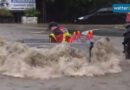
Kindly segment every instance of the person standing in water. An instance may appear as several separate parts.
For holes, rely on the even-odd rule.
[[[71,34],[67,31],[69,30],[65,28],[61,26],[60,26],[55,22],[51,22],[49,25],[49,29],[51,32],[49,36],[50,40],[50,43],[60,43],[69,42],[70,38],[71,40]]]

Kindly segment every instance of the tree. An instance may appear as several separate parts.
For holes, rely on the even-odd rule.
[[[84,15],[90,11],[94,9],[97,9],[108,6],[112,6],[112,4],[117,3],[130,3],[130,0],[38,0],[36,1],[42,3],[41,7],[42,9],[43,15],[42,13],[43,18],[44,16],[43,21],[46,22],[47,14],[47,9],[46,7],[48,3],[55,3],[55,6],[53,7],[48,7],[52,9],[54,9],[55,7],[56,11],[55,12],[57,13],[53,13],[53,16],[55,16],[61,20],[66,21],[73,21],[74,17],[76,17],[80,15]],[[59,13],[60,12],[62,11],[62,13]],[[57,14],[58,13],[58,16]]]

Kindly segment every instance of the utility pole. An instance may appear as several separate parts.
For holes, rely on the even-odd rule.
[[[43,9],[43,22],[45,23],[47,21],[46,16],[47,15],[46,12],[46,0],[42,0],[43,2],[43,6],[42,4],[43,8],[42,11]]]
[[[46,0],[36,0],[36,8],[40,11],[39,20],[40,23],[45,23],[46,21]]]

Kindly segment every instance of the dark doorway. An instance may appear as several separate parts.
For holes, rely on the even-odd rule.
[[[21,23],[21,19],[23,15],[24,17],[24,11],[12,11],[14,19],[14,22],[17,23]]]

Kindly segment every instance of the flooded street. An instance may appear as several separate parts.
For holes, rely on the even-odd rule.
[[[96,34],[95,38],[97,39],[101,38],[105,36],[108,36],[114,45],[117,50],[118,48],[118,52],[121,53],[121,60],[122,60],[121,64],[122,72],[117,74],[109,74],[93,77],[87,77],[84,75],[81,77],[70,77],[66,76],[59,78],[51,79],[49,80],[31,79],[28,77],[27,77],[23,79],[19,78],[15,78],[6,76],[0,75],[0,89],[3,90],[106,90],[129,90],[130,88],[130,75],[129,77],[130,71],[130,61],[126,61],[124,58],[124,56],[122,53],[123,49],[122,45],[123,37],[121,36],[123,32],[124,28],[120,25],[110,25],[106,26],[90,25],[64,25],[69,28],[70,28],[71,32],[77,30],[85,31],[91,29],[102,29],[104,33],[104,34],[100,35],[102,31],[98,32],[98,30],[94,33]],[[38,47],[49,48],[55,45],[54,43],[52,46],[51,46],[48,41],[49,40],[48,36],[49,32],[47,29],[47,25],[30,25],[10,24],[0,24],[0,36],[6,38],[8,38],[6,39],[13,42],[15,41],[23,43],[28,45],[32,47]],[[83,43],[85,44],[73,44],[70,46],[75,47],[84,50],[86,51],[84,52],[88,52],[88,48],[87,44]],[[107,30],[109,29],[110,31],[105,32],[106,28]],[[116,36],[114,36],[115,34],[111,35],[113,34],[110,33],[116,33]],[[119,29],[120,31],[117,30]],[[113,31],[116,30],[115,32]]]

